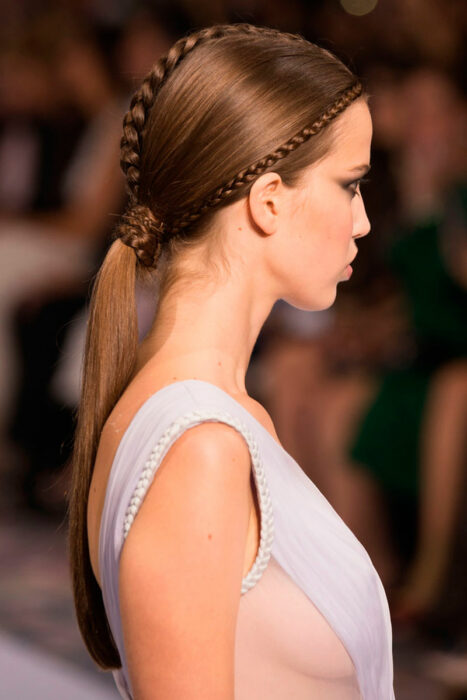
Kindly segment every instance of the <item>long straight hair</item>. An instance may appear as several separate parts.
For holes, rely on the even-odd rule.
[[[296,185],[302,172],[329,151],[333,137],[332,120],[363,92],[353,73],[336,56],[296,35],[247,24],[217,25],[189,34],[175,43],[166,56],[159,59],[134,95],[124,120],[120,163],[126,175],[130,198],[130,210],[120,219],[113,242],[94,281],[83,364],[82,385],[72,459],[73,468],[69,504],[69,546],[75,607],[80,630],[91,657],[104,669],[121,667],[121,660],[107,620],[102,593],[91,568],[87,527],[88,495],[100,436],[107,418],[127,386],[135,367],[138,340],[135,301],[135,276],[157,268],[158,255],[165,251],[168,263],[163,290],[164,294],[177,277],[170,265],[180,249],[214,234],[209,225],[220,208],[246,196],[251,185],[260,174],[274,169],[289,187]]]

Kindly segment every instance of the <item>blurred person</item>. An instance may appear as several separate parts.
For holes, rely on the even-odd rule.
[[[41,184],[45,179],[49,201],[58,199],[56,184],[46,177],[44,159],[45,144],[47,140],[47,127],[52,124],[56,129],[56,138],[53,147],[49,147],[48,156],[55,165],[66,161],[82,127],[81,120],[73,120],[73,129],[69,129],[70,121],[66,119],[57,92],[53,87],[45,60],[30,53],[18,45],[0,50],[0,169],[4,175],[0,180],[0,214],[2,218],[46,206]],[[64,139],[68,144],[64,149]]]
[[[66,495],[69,487],[71,438],[74,414],[78,403],[88,310],[84,307],[87,274],[78,288],[74,288],[72,279],[36,305],[30,300],[20,306],[16,318],[16,331],[23,369],[20,389],[10,435],[28,456],[28,468],[22,472],[20,487],[24,504],[37,511],[62,516],[66,507]],[[97,268],[104,254],[110,228],[123,203],[123,180],[118,168],[118,144],[120,137],[120,97],[108,103],[103,89],[102,115],[99,111],[86,130],[66,177],[65,188],[70,194],[69,203],[76,201],[78,217],[80,205],[84,202],[89,223],[83,229],[83,236],[89,231],[91,244],[98,249],[93,261],[93,271]],[[114,48],[114,60],[121,90],[126,91],[146,72],[151,61],[170,46],[170,34],[152,13],[138,11],[128,21]],[[83,80],[91,68],[90,63],[96,55],[95,47],[69,40],[64,43],[64,56],[60,70],[64,85],[71,94],[81,92]],[[139,336],[142,341],[153,320],[158,295],[152,286],[138,280],[136,291]],[[102,64],[92,86],[84,85],[84,109],[94,104],[92,95],[98,96],[98,85],[104,74]],[[88,197],[76,196],[75,191],[90,192]],[[67,211],[54,212],[54,216],[64,216],[66,224]],[[79,222],[71,210],[70,223]],[[41,425],[34,419],[39,412],[42,416]],[[40,335],[39,352],[36,340]]]
[[[30,215],[60,207],[63,202],[61,179],[63,171],[67,166],[85,125],[85,118],[65,100],[62,90],[54,78],[54,65],[49,51],[35,45],[33,30],[24,29],[24,35],[0,49],[0,165],[4,176],[0,181],[0,214],[2,221],[26,213]]]
[[[234,698],[249,697],[287,698],[291,695],[389,700],[394,699],[390,619],[384,590],[367,553],[317,488],[282,447],[266,410],[245,391],[245,375],[257,336],[274,303],[282,298],[301,310],[325,310],[335,302],[338,282],[348,280],[357,239],[367,235],[370,229],[358,184],[369,166],[372,125],[363,86],[337,57],[298,36],[246,24],[207,27],[182,38],[157,62],[132,99],[124,121],[121,161],[132,194],[93,290],[74,456],[70,512],[70,547],[77,618],[89,652],[100,668],[111,669],[122,697]],[[136,278],[143,275],[158,282],[160,292],[155,320],[143,342],[139,345],[134,295]]]
[[[402,586],[393,597],[393,614],[395,618],[406,619],[417,618],[433,608],[439,599],[453,555],[455,530],[460,514],[462,488],[466,485],[467,455],[467,336],[465,332],[467,320],[467,183],[452,190],[446,204],[439,242],[447,269],[460,290],[464,291],[463,297],[464,309],[462,313],[462,292],[459,298],[459,305],[450,309],[451,315],[458,314],[458,325],[445,321],[443,331],[448,333],[450,324],[457,337],[451,339],[454,359],[443,361],[431,379],[423,415],[420,443],[420,486],[416,553]]]
[[[406,222],[418,223],[442,211],[447,190],[465,177],[466,159],[465,124],[466,120],[466,104],[455,84],[447,73],[433,67],[423,66],[410,72],[402,84],[400,94],[402,143],[395,153],[393,167],[397,173],[397,181],[401,210],[401,218]]]
[[[1,59],[0,103],[1,107],[0,164],[5,175],[0,186],[0,258],[2,269],[0,277],[0,373],[1,380],[0,403],[0,440],[3,452],[5,445],[5,429],[15,388],[18,371],[11,328],[11,314],[24,295],[54,275],[71,276],[84,262],[80,244],[71,238],[53,234],[41,220],[51,208],[62,206],[64,200],[61,180],[83,128],[83,120],[77,113],[71,117],[60,90],[52,78],[50,64],[28,37],[2,53]]]
[[[2,345],[2,439],[6,441],[6,423],[9,414],[8,439],[21,448],[19,458],[26,463],[17,472],[23,498],[28,506],[42,508],[38,494],[41,489],[40,477],[44,473],[54,474],[64,461],[71,431],[72,412],[54,402],[48,387],[60,349],[66,324],[86,302],[87,280],[92,273],[112,220],[108,212],[120,210],[123,200],[123,179],[117,168],[119,143],[120,99],[92,38],[75,30],[73,34],[57,37],[54,49],[56,60],[51,78],[63,102],[73,105],[82,117],[85,126],[62,178],[63,203],[60,207],[4,220],[1,227],[0,248],[3,268],[2,281],[2,319],[0,330],[5,341]]]

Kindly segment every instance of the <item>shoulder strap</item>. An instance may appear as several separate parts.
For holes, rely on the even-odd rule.
[[[191,411],[174,420],[158,440],[145,463],[126,510],[123,525],[123,537],[126,538],[138,511],[157,470],[168,450],[182,434],[187,429],[204,422],[222,422],[236,429],[244,438],[249,448],[253,473],[257,490],[261,516],[260,531],[260,543],[256,559],[252,567],[242,582],[241,592],[242,594],[254,586],[261,576],[266,567],[270,557],[273,538],[273,521],[272,506],[257,443],[254,437],[242,421],[223,410],[216,410],[211,408]]]

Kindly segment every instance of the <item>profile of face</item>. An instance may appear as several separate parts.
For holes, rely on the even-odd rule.
[[[370,225],[360,191],[359,181],[369,169],[372,126],[370,112],[365,100],[359,99],[350,105],[335,121],[332,145],[326,156],[305,170],[297,187],[287,188],[277,173],[266,173],[255,182],[250,191],[250,207],[252,216],[265,234],[265,264],[276,295],[296,307],[305,310],[323,310],[331,306],[336,298],[337,284],[349,279],[349,266],[358,251],[354,240],[370,233]]]

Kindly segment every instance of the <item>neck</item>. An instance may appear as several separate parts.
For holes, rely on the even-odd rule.
[[[212,382],[232,394],[246,394],[245,379],[252,351],[260,331],[275,302],[275,296],[266,294],[253,274],[251,279],[242,284],[233,276],[221,284],[177,292],[161,300],[152,329],[141,344],[139,354],[139,368],[144,364],[149,372],[154,375],[170,376],[172,381],[193,378]]]

